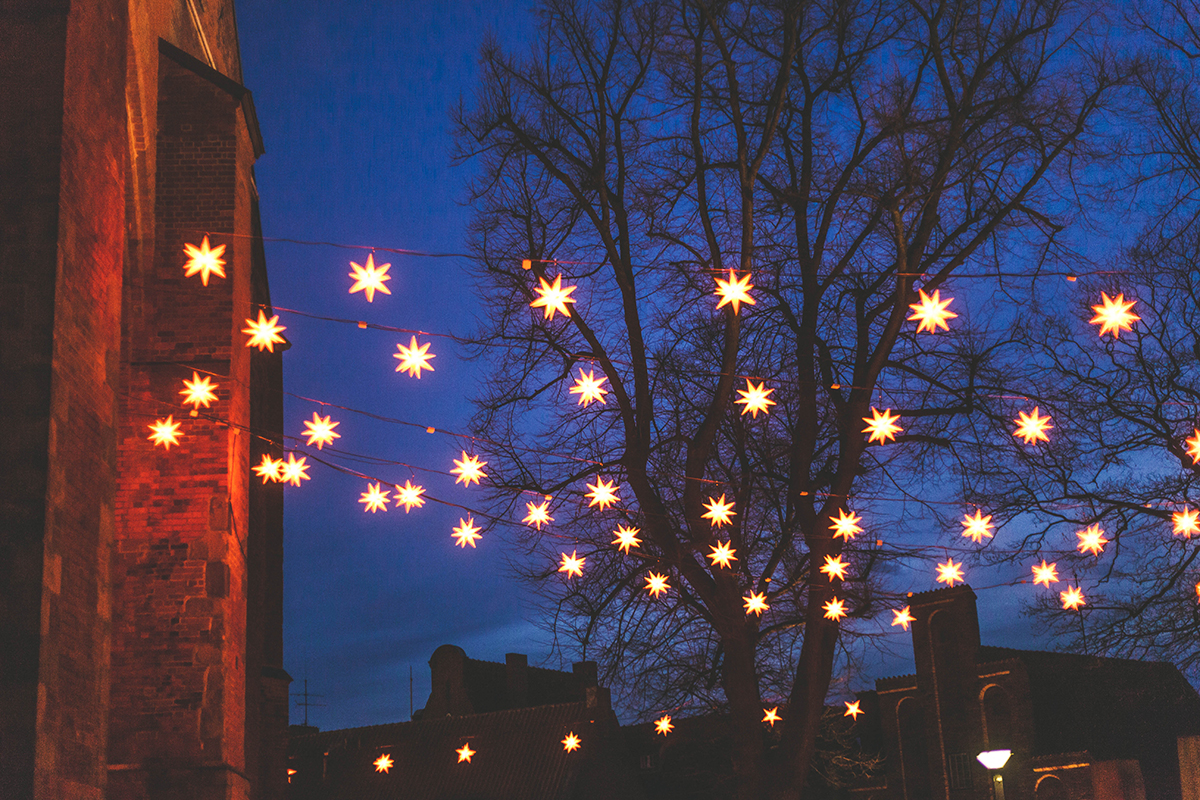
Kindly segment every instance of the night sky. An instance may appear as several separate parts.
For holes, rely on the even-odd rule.
[[[537,23],[526,0],[491,0],[485,3],[240,0],[237,7],[245,85],[252,90],[266,148],[256,167],[265,237],[461,254],[471,210],[463,204],[470,166],[454,166],[450,110],[474,91],[479,45],[494,34],[506,49],[526,50]],[[503,529],[486,530],[477,550],[455,548],[450,532],[464,511],[432,502],[408,515],[393,506],[387,513],[365,514],[357,501],[367,481],[314,464],[310,481],[285,491],[285,665],[295,680],[291,690],[322,695],[309,710],[309,723],[327,730],[409,719],[409,668],[415,676],[415,709],[423,706],[429,691],[428,657],[439,644],[456,643],[474,658],[503,661],[505,652],[526,652],[535,664],[553,667],[546,633],[535,625],[537,606],[532,590],[509,576],[504,563],[513,554]],[[391,262],[391,295],[350,295],[349,262],[363,263],[369,251],[268,241],[265,245],[273,300],[292,346],[285,356],[285,435],[298,436],[315,410],[340,422],[338,449],[407,465],[357,464],[356,470],[391,481],[422,483],[432,496],[470,506],[470,494],[445,474],[462,446],[457,437],[424,429],[465,433],[471,412],[469,399],[485,375],[482,364],[465,361],[453,339],[431,335],[434,371],[417,380],[394,371],[396,346],[410,335],[306,318],[281,309],[440,334],[465,334],[473,330],[476,298],[463,260],[375,252],[376,263]],[[1012,576],[972,566],[967,577],[979,594],[983,640],[989,644],[1048,650],[1052,643],[1035,638],[1028,618],[1019,615],[1020,590],[983,588]],[[910,638],[894,629],[892,654],[870,653],[842,692],[872,688],[875,678],[912,671]],[[309,398],[412,424],[386,422],[300,398]],[[914,590],[935,588],[930,575],[911,575]],[[292,723],[303,722],[304,709],[292,706]]]

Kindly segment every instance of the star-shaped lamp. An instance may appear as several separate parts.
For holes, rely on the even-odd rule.
[[[641,529],[621,525],[614,531],[615,539],[610,543],[616,546],[623,552],[628,554],[630,548],[640,545],[641,541],[637,536]]]
[[[286,483],[299,487],[303,480],[309,480],[310,476],[306,473],[309,467],[306,462],[306,457],[302,457],[296,458],[295,453],[288,453],[288,460],[281,465],[281,472],[280,481]]]
[[[731,561],[738,560],[735,554],[736,550],[732,548],[730,542],[719,542],[715,545],[711,546],[711,551],[707,556],[712,562],[713,566],[720,566],[726,568],[731,568]]]
[[[569,393],[579,395],[578,404],[585,407],[596,401],[606,404],[604,397],[609,391],[601,387],[607,381],[604,376],[596,378],[593,370],[589,370],[585,373],[581,367],[575,384],[569,389]]]
[[[362,493],[359,502],[365,504],[364,510],[373,513],[380,510],[387,511],[387,504],[389,501],[389,492],[381,490],[381,483],[368,484],[368,490]]]
[[[1017,427],[1013,434],[1015,437],[1023,439],[1026,444],[1035,444],[1039,441],[1049,441],[1046,431],[1052,429],[1051,418],[1040,416],[1039,409],[1036,405],[1031,415],[1024,412],[1019,412],[1019,418],[1015,420]]]
[[[470,763],[472,756],[476,754],[477,751],[471,749],[469,743],[465,743],[462,747],[456,750],[458,757],[458,763],[464,763],[462,762]]]
[[[278,335],[287,327],[278,325],[279,315],[274,315],[269,320],[260,308],[257,321],[248,319],[246,321],[248,327],[240,331],[251,336],[246,343],[246,347],[256,347],[261,351],[266,350],[273,353],[274,344],[281,344],[286,341],[283,337]]]
[[[596,484],[587,484],[588,488],[592,490],[585,495],[589,500],[589,507],[593,506],[597,506],[603,511],[620,500],[616,492],[617,487],[615,483],[606,480],[602,478],[597,478]]]
[[[849,564],[842,559],[841,555],[833,556],[826,555],[824,558],[824,564],[820,569],[821,572],[828,576],[831,581],[836,579],[845,581],[845,574]]]
[[[745,405],[740,414],[750,413],[754,419],[760,411],[765,414],[769,413],[767,407],[776,405],[775,401],[770,399],[769,395],[774,392],[774,389],[766,389],[763,381],[756,385],[746,378],[746,389],[738,391],[739,397],[734,403]]]
[[[184,252],[188,257],[188,261],[185,266],[185,277],[190,277],[198,273],[200,274],[203,286],[207,286],[210,275],[215,275],[222,278],[227,277],[224,268],[226,263],[221,257],[227,248],[223,244],[211,249],[207,235],[204,235],[199,249],[190,243],[184,244]]]
[[[474,525],[472,516],[470,514],[465,521],[460,517],[460,525],[453,529],[453,537],[456,541],[456,545],[465,549],[468,545],[473,548],[476,548],[476,540],[481,539],[480,528]]]
[[[1034,585],[1042,585],[1048,588],[1051,583],[1057,583],[1059,580],[1056,568],[1056,562],[1047,563],[1043,557],[1040,565],[1033,565],[1032,568]]]
[[[555,278],[552,285],[543,278],[539,278],[540,286],[535,289],[539,296],[529,304],[533,308],[544,308],[544,319],[551,320],[556,312],[568,317],[571,315],[567,304],[573,304],[577,301],[569,295],[578,287],[574,286],[563,287],[561,283],[562,277],[560,273]]]
[[[565,752],[573,752],[580,749],[581,741],[579,737],[570,731],[562,741]]]
[[[200,376],[198,372],[193,371],[193,377],[191,381],[184,379],[183,383],[185,388],[179,392],[184,395],[183,404],[191,405],[197,410],[202,407],[207,408],[218,399],[214,391],[219,385],[211,383],[211,376]]]
[[[894,441],[896,434],[901,433],[902,429],[895,423],[901,417],[892,414],[890,409],[881,412],[877,409],[871,408],[872,418],[861,418],[869,425],[861,432],[870,434],[868,442],[886,443],[888,441]]]
[[[462,451],[462,460],[454,460],[455,467],[450,470],[451,473],[457,475],[456,482],[469,486],[472,482],[479,484],[481,478],[486,477],[486,473],[482,469],[488,462],[481,461],[475,456]]]
[[[850,717],[856,721],[858,716],[864,713],[860,707],[861,700],[857,700],[852,702],[848,701],[843,701],[846,708],[843,716],[846,716]]]
[[[949,331],[947,320],[958,317],[956,313],[948,311],[947,307],[954,298],[948,298],[943,302],[940,297],[940,290],[935,290],[931,298],[922,288],[919,292],[920,303],[909,305],[914,313],[906,319],[919,322],[917,332],[927,331],[934,332],[939,328]]]
[[[169,452],[170,445],[179,445],[179,429],[182,423],[173,421],[173,415],[169,415],[166,419],[160,419],[148,426],[152,433],[148,438],[153,442],[155,446],[161,445]]]
[[[669,715],[665,714],[663,716],[654,722],[655,730],[656,733],[664,736],[668,734],[673,730],[674,726]]]
[[[715,294],[721,298],[717,305],[717,310],[726,305],[731,305],[735,316],[739,311],[740,304],[754,305],[756,301],[749,295],[749,290],[755,288],[751,281],[751,274],[747,273],[743,278],[737,278],[735,270],[731,268],[729,272],[729,278],[726,282],[720,278],[715,279],[717,286]]]
[[[718,527],[731,524],[732,518],[737,512],[733,511],[734,502],[731,500],[727,502],[723,493],[718,500],[710,497],[708,502],[703,504],[707,511],[700,517],[710,520],[713,527]]]
[[[389,754],[382,754],[373,762],[377,773],[388,773],[394,762]]]
[[[423,486],[413,484],[407,480],[403,487],[396,487],[394,497],[397,508],[403,505],[407,514],[413,507],[422,508],[426,501],[423,496],[424,492]]]
[[[837,598],[833,598],[822,606],[824,612],[824,618],[836,621],[846,616],[845,604],[843,600]]]
[[[410,339],[410,345],[407,347],[399,343],[396,345],[398,352],[392,356],[400,361],[395,372],[405,372],[410,376],[420,379],[422,370],[435,371],[428,361],[437,355],[428,353],[431,342],[419,344],[414,334]]]
[[[1064,610],[1077,610],[1086,603],[1083,593],[1079,587],[1071,587],[1059,593]]]
[[[937,582],[946,584],[952,587],[956,582],[965,582],[963,575],[961,562],[955,563],[952,558],[948,558],[946,562],[937,564]]]
[[[1200,429],[1194,429],[1194,433],[1193,437],[1186,440],[1185,443],[1187,446],[1187,454],[1192,457],[1194,463],[1200,463]]]
[[[325,444],[332,445],[335,438],[341,438],[340,434],[336,433],[333,429],[341,424],[331,420],[331,416],[322,417],[314,411],[312,420],[308,420],[304,422],[305,429],[301,435],[307,437],[307,445],[311,446],[315,444],[320,451]]]
[[[544,501],[539,504],[532,502],[526,502],[528,513],[522,522],[535,527],[539,532],[544,524],[548,524],[553,521],[553,517],[549,516],[548,509],[549,501]]]
[[[356,280],[348,292],[352,294],[362,290],[368,302],[372,302],[376,291],[391,295],[390,289],[383,285],[393,277],[387,274],[391,264],[384,264],[377,267],[373,261],[373,254],[368,254],[368,258],[365,266],[350,261],[351,272],[347,275]]]
[[[848,541],[864,529],[857,523],[861,522],[861,517],[853,513],[840,508],[838,518],[829,517],[834,524],[829,527],[834,531],[833,536]]]
[[[563,552],[561,555],[561,564],[558,570],[560,572],[566,572],[568,578],[575,576],[581,577],[586,557],[578,557],[577,553],[574,549],[569,556]]]
[[[894,617],[891,626],[900,626],[905,631],[909,630],[909,625],[915,621],[915,617],[911,614],[911,607],[907,606],[898,610],[893,610]]]
[[[1104,532],[1097,523],[1090,526],[1076,533],[1079,541],[1076,548],[1082,553],[1090,552],[1093,555],[1099,555],[1103,550],[1108,541],[1104,536]]]
[[[781,721],[781,717],[778,713],[778,706],[768,709],[764,708],[764,716],[761,722],[768,723],[772,728],[776,722]]]
[[[769,607],[765,597],[765,593],[759,593],[751,592],[743,598],[745,613],[748,615],[752,613],[759,616]]]
[[[961,522],[964,528],[963,537],[971,538],[976,543],[981,543],[984,538],[992,538],[994,534],[992,532],[993,526],[990,515],[984,517],[981,510],[977,509],[974,516],[965,514]]]
[[[262,478],[265,485],[268,481],[279,482],[282,477],[282,471],[284,463],[282,459],[274,459],[268,454],[264,454],[261,462],[252,468],[256,475]]]
[[[1088,322],[1100,325],[1099,335],[1102,336],[1107,333],[1112,333],[1115,338],[1119,338],[1120,331],[1125,330],[1131,331],[1133,322],[1137,321],[1141,318],[1130,310],[1136,304],[1136,300],[1125,302],[1123,294],[1119,294],[1114,298],[1110,298],[1106,293],[1102,292],[1102,303],[1098,305],[1093,305],[1092,309],[1096,315]]]
[[[1181,511],[1174,512],[1172,516],[1174,534],[1189,538],[1200,533],[1200,511],[1185,508]]]
[[[656,597],[668,591],[669,587],[666,575],[659,574],[652,571],[646,579],[646,585],[645,587],[652,597]]]

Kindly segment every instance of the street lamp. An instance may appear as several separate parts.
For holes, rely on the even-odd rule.
[[[980,752],[977,756],[977,760],[990,772],[993,787],[995,800],[1004,800],[1003,779],[1000,772],[1011,757],[1012,751],[1006,749]]]

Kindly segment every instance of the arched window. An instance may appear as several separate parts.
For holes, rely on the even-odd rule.
[[[986,744],[989,749],[1011,749],[1013,743],[1012,739],[1013,725],[1011,705],[1008,693],[998,685],[989,685],[984,689],[981,699],[983,724]]]
[[[909,800],[923,800],[931,796],[932,785],[929,772],[929,760],[922,709],[919,701],[915,698],[908,697],[901,700],[897,707],[897,717],[899,736],[899,745],[905,797]]]
[[[1053,775],[1045,775],[1040,778],[1036,785],[1036,800],[1068,800],[1068,795],[1062,781]]]

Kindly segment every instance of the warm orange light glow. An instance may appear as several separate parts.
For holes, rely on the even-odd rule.
[[[647,578],[645,587],[652,597],[656,597],[668,591],[669,587],[666,575],[661,575],[654,572],[650,572]]]
[[[1196,591],[1197,597],[1198,602],[1200,602],[1200,582],[1198,582],[1195,587]]]
[[[307,437],[307,445],[311,446],[315,444],[320,451],[327,444],[332,445],[335,438],[341,438],[340,434],[333,431],[341,422],[333,422],[330,416],[321,417],[314,411],[312,420],[304,421],[305,429],[301,435]]]
[[[400,343],[396,345],[398,352],[392,356],[400,361],[395,372],[406,372],[410,377],[421,378],[421,370],[435,371],[428,361],[437,356],[428,352],[431,342],[419,345],[414,334],[410,339],[410,346],[406,347]]]
[[[749,295],[749,290],[755,288],[751,281],[751,274],[747,273],[743,278],[737,278],[735,270],[730,268],[728,281],[716,278],[717,287],[715,293],[721,298],[717,306],[717,310],[728,304],[732,306],[734,314],[738,313],[740,304],[754,305],[756,301]]]
[[[717,500],[710,497],[708,502],[702,504],[708,511],[700,516],[710,520],[713,527],[718,527],[731,524],[732,518],[737,512],[733,511],[734,503],[732,500],[726,502],[724,493]]]
[[[1200,511],[1185,508],[1184,510],[1173,513],[1172,517],[1174,533],[1190,539],[1194,535],[1200,534]]]
[[[269,481],[278,482],[281,480],[284,463],[282,459],[274,459],[268,454],[264,454],[261,462],[252,468],[256,475],[262,478],[264,484]]]
[[[603,375],[599,378],[595,377],[594,370],[589,370],[585,373],[581,367],[579,375],[574,385],[568,392],[579,395],[578,404],[586,407],[593,402],[598,401],[602,404],[606,404],[604,396],[609,392],[601,386],[607,381]]]
[[[373,302],[374,293],[378,291],[390,295],[390,290],[383,284],[392,278],[387,273],[391,264],[384,264],[377,267],[373,261],[373,254],[368,254],[367,262],[365,266],[350,261],[351,271],[348,276],[356,280],[348,292],[352,294],[363,290],[368,302]]]
[[[359,502],[365,504],[364,511],[374,513],[380,510],[387,511],[387,504],[389,501],[389,492],[381,490],[381,483],[368,484],[368,490],[361,494]]]
[[[901,417],[892,414],[890,408],[882,412],[871,407],[872,418],[861,418],[869,424],[862,432],[871,434],[868,441],[884,443],[895,439],[896,434],[901,433],[902,429],[894,423]]]
[[[1132,330],[1132,323],[1141,318],[1130,311],[1137,301],[1133,300],[1125,302],[1123,294],[1118,294],[1115,299],[1102,292],[1102,304],[1092,306],[1092,310],[1097,314],[1088,322],[1102,326],[1099,332],[1100,337],[1107,333],[1112,333],[1114,338],[1118,338],[1121,330]]]
[[[757,593],[751,592],[743,598],[745,613],[748,615],[752,613],[759,616],[770,607],[766,601],[765,593]]]
[[[762,722],[768,723],[772,728],[776,722],[781,721],[781,717],[778,713],[778,706],[768,709],[764,708],[764,715]]]
[[[1085,599],[1080,587],[1070,587],[1059,593],[1064,609],[1069,610],[1075,610],[1086,604]]]
[[[1034,585],[1042,585],[1049,588],[1052,583],[1057,583],[1059,580],[1056,568],[1056,562],[1048,563],[1043,558],[1041,564],[1032,566],[1034,579],[1033,581]]]
[[[961,522],[964,528],[962,536],[970,538],[976,543],[981,543],[984,538],[992,538],[994,534],[992,532],[993,526],[991,522],[992,516],[983,516],[982,511],[977,509],[974,516],[965,514]]]
[[[287,771],[288,784],[291,784],[291,779],[294,774],[297,774],[297,770],[290,768]]]
[[[179,429],[182,423],[173,421],[173,415],[169,415],[166,419],[160,419],[148,426],[153,433],[148,437],[156,446],[161,445],[169,451],[170,445],[179,445]]]
[[[207,286],[210,274],[225,278],[226,274],[224,268],[226,262],[220,258],[224,253],[227,247],[223,244],[211,249],[207,235],[205,235],[199,248],[189,243],[185,243],[184,252],[189,259],[185,267],[185,277],[190,277],[198,273],[200,274],[203,286]]]
[[[469,515],[466,520],[460,519],[460,525],[453,529],[453,537],[456,541],[456,545],[465,549],[468,545],[474,549],[476,546],[475,541],[481,538],[480,528],[474,525],[473,516]]]
[[[940,290],[935,290],[931,298],[922,288],[919,292],[920,303],[910,304],[910,308],[915,312],[906,319],[919,322],[917,332],[927,331],[934,332],[939,328],[949,331],[947,320],[958,317],[956,313],[948,311],[947,307],[954,298],[948,298],[943,302],[940,297]]]
[[[1194,436],[1186,440],[1187,450],[1188,455],[1192,457],[1194,463],[1200,463],[1200,429],[1194,429]]]
[[[373,762],[377,772],[382,773],[388,773],[394,762],[388,754],[382,754]]]
[[[893,610],[894,617],[891,626],[901,626],[904,631],[908,630],[911,623],[915,621],[915,617],[911,613],[911,607],[907,606],[898,610]]]
[[[861,701],[857,700],[852,702],[848,701],[843,701],[846,708],[843,716],[848,716],[856,721],[858,715],[865,713],[861,710],[860,705]]]
[[[198,372],[193,371],[193,379],[190,381],[186,379],[182,380],[185,388],[179,392],[185,396],[182,402],[186,405],[191,405],[198,410],[200,407],[207,408],[218,399],[214,390],[220,385],[212,384],[209,376],[200,376]]]
[[[566,737],[562,741],[562,743],[566,752],[571,752],[580,749],[581,739],[572,732],[569,732]]]
[[[309,480],[310,476],[306,473],[309,467],[306,463],[306,457],[301,457],[297,459],[294,453],[288,453],[288,457],[286,462],[282,463],[281,470],[280,481],[286,483],[296,486],[300,486],[303,480]]]
[[[836,518],[830,517],[834,524],[829,527],[834,531],[834,538],[842,538],[848,541],[864,529],[857,523],[861,522],[861,517],[852,512],[848,512],[843,509],[839,509],[839,517]]]
[[[965,582],[963,575],[961,562],[955,563],[952,558],[948,558],[946,562],[937,564],[937,582],[945,583],[952,587],[955,582]]]
[[[1031,416],[1023,412],[1019,412],[1019,418],[1013,421],[1017,423],[1017,428],[1013,435],[1024,440],[1025,444],[1035,444],[1039,441],[1049,441],[1046,431],[1052,429],[1051,418],[1040,416],[1039,409],[1036,405]]]
[[[533,308],[544,308],[544,319],[551,320],[556,312],[568,317],[570,313],[567,304],[572,304],[577,301],[569,295],[578,287],[574,286],[562,287],[561,282],[562,277],[560,273],[555,278],[553,284],[548,283],[544,278],[539,278],[540,286],[535,289],[539,296],[529,304]]]
[[[526,502],[528,513],[522,522],[533,526],[540,531],[543,525],[548,524],[553,521],[553,517],[549,516],[548,509],[549,501],[544,501],[538,505],[532,502]]]
[[[1090,552],[1094,555],[1099,555],[1103,550],[1108,541],[1104,536],[1104,532],[1097,523],[1092,525],[1087,528],[1076,533],[1079,540],[1077,548],[1081,553]]]
[[[568,578],[575,576],[582,577],[582,569],[586,561],[586,557],[578,557],[577,553],[574,549],[569,556],[563,552],[561,555],[561,564],[558,570],[560,572],[566,572]]]
[[[486,473],[482,469],[488,462],[481,461],[475,456],[462,451],[462,460],[454,460],[455,468],[450,469],[451,473],[457,475],[456,482],[469,486],[472,482],[479,484],[481,478],[486,477]]]
[[[423,497],[424,491],[423,486],[411,484],[411,481],[406,480],[404,487],[396,487],[394,497],[396,503],[396,507],[404,506],[406,514],[414,507],[421,508],[427,500]]]
[[[274,345],[284,343],[285,339],[278,334],[287,328],[278,324],[279,316],[275,315],[268,319],[260,308],[257,321],[246,319],[248,327],[240,331],[251,336],[245,345],[249,347],[257,347],[260,351],[265,350],[273,352]]]
[[[655,732],[664,736],[671,732],[674,726],[669,715],[665,714],[662,717],[655,721]]]
[[[832,557],[827,554],[824,558],[824,564],[819,570],[828,576],[831,581],[835,578],[839,580],[845,580],[845,573],[849,565],[839,555]]]
[[[738,390],[739,397],[734,403],[745,405],[740,414],[752,413],[752,418],[756,418],[760,411],[765,414],[769,413],[767,408],[777,404],[768,397],[775,389],[765,389],[763,381],[756,386],[746,377],[746,390]]]
[[[458,757],[458,763],[462,763],[465,762],[470,763],[472,756],[476,754],[477,751],[471,749],[469,743],[465,743],[462,747],[456,750]]]
[[[837,621],[846,615],[845,605],[843,601],[837,598],[833,598],[827,602],[821,607],[825,610],[824,618]]]
[[[711,552],[707,556],[712,562],[713,566],[719,565],[726,568],[731,568],[731,561],[738,560],[735,554],[736,550],[732,548],[730,542],[719,542],[715,545],[711,546]]]
[[[640,545],[641,541],[636,535],[641,530],[637,528],[628,527],[621,525],[614,531],[615,539],[610,543],[616,546],[623,552],[628,554],[630,548]]]
[[[617,487],[616,484],[601,478],[597,478],[596,484],[587,484],[588,488],[592,490],[585,495],[589,500],[589,507],[593,506],[597,506],[603,511],[620,500],[616,492]]]

